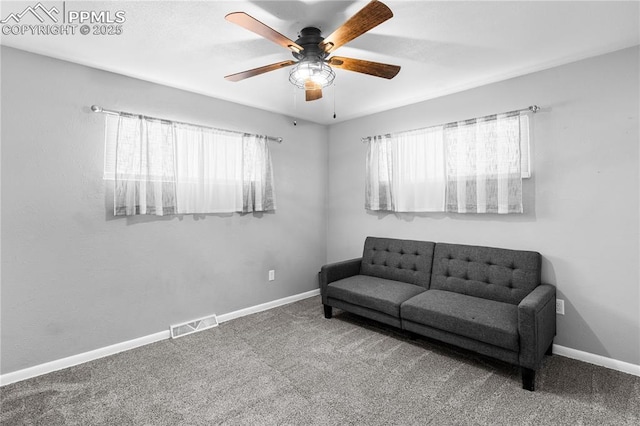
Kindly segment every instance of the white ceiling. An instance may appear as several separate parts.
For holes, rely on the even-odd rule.
[[[165,1],[65,2],[66,10],[125,11],[126,21],[122,24],[123,34],[108,36],[89,35],[55,36],[5,35],[0,41],[5,45],[118,73],[323,124],[329,124],[432,98],[639,44],[640,3],[636,1],[619,2],[535,1],[490,2],[480,1],[384,1],[394,13],[394,17],[337,50],[337,55],[399,65],[403,68],[393,81],[337,69],[334,87],[326,88],[324,99],[304,103],[304,92],[288,83],[288,69],[282,69],[234,83],[222,79],[226,75],[293,58],[289,51],[225,20],[228,12],[244,11],[293,40],[304,26],[317,26],[327,35],[367,4],[367,0],[351,1]],[[20,12],[33,2],[2,2],[1,14],[2,20],[11,12]],[[45,6],[62,8],[63,1],[43,1]],[[334,95],[338,117],[334,120]]]

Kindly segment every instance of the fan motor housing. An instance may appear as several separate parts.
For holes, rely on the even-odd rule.
[[[321,35],[321,30],[314,27],[306,27],[301,30],[298,38],[295,43],[303,47],[303,51],[298,53],[294,52],[292,53],[295,58],[299,60],[310,57],[316,57],[321,60],[324,60],[329,54],[320,47],[320,43],[325,39]]]

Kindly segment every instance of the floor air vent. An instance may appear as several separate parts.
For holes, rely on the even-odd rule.
[[[180,324],[170,326],[170,330],[171,338],[176,338],[214,327],[219,325],[215,314],[210,316],[191,321]]]

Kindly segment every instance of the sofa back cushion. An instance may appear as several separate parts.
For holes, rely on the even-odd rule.
[[[433,255],[435,243],[431,242],[372,237],[366,237],[361,267],[361,274],[418,285],[428,289],[430,281]]]
[[[507,303],[517,304],[536,287],[540,284],[541,266],[541,255],[537,252],[441,243],[437,243],[435,248],[431,284],[432,289],[444,290]]]

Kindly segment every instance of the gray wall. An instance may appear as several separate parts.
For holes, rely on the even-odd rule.
[[[1,373],[6,373],[169,329],[169,325],[214,313],[218,315],[318,288],[316,273],[326,259],[327,127],[299,121],[295,128],[287,117],[16,50],[2,46],[2,238]],[[271,143],[278,207],[275,214],[116,218],[112,214],[112,182],[103,182],[104,115],[91,113],[88,108],[93,103],[110,108],[235,130],[283,136],[284,144]],[[268,269],[276,269],[276,281],[268,282]]]
[[[535,250],[544,255],[543,280],[557,286],[559,297],[565,300],[566,316],[559,316],[556,344],[640,365],[639,224],[639,53],[636,47],[471,90],[331,126],[329,152],[328,261],[334,261],[361,256],[365,236],[372,235]],[[526,107],[534,102],[544,109],[534,117],[532,152],[533,176],[524,183],[525,215],[402,214],[374,214],[364,210],[364,163],[366,145],[360,142],[360,137],[417,128]]]
[[[324,262],[360,256],[365,235],[375,235],[537,250],[544,254],[543,279],[557,286],[560,297],[566,300],[566,315],[559,318],[557,344],[640,365],[639,212],[638,48],[626,50],[340,124],[328,128],[299,121],[295,128],[287,117],[8,48],[2,46],[2,203],[1,374],[13,371],[165,330],[171,324],[212,313],[221,314],[317,288],[316,273]],[[104,117],[88,111],[90,104],[231,129],[284,136],[284,144],[271,143],[279,209],[275,214],[116,218],[111,213],[112,184],[102,180]],[[512,216],[433,214],[414,215],[372,214],[364,211],[364,145],[359,141],[362,136],[410,129],[519,108],[533,103],[545,107],[533,120],[533,177],[525,181],[525,214]],[[267,282],[267,269],[276,269],[276,282]]]

